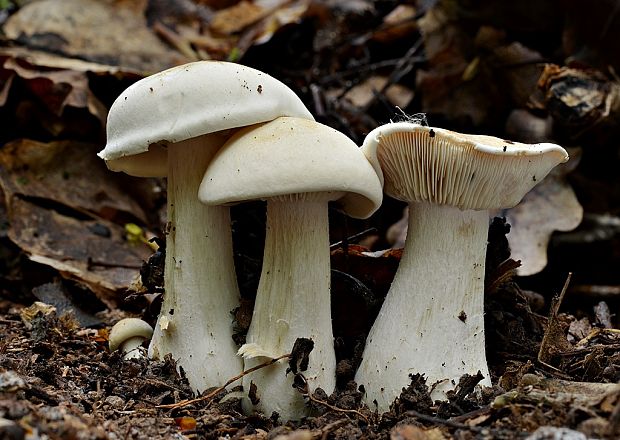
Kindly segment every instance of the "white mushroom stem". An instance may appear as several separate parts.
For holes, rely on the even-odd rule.
[[[144,356],[141,347],[142,343],[145,341],[145,337],[137,336],[128,339],[120,345],[120,350],[124,353],[123,360],[136,359],[143,358]]]
[[[357,383],[365,386],[369,406],[376,402],[380,412],[384,412],[410,382],[409,374],[424,373],[429,386],[441,381],[431,395],[435,399],[445,399],[445,392],[453,388],[463,374],[476,374],[479,370],[484,376],[483,384],[490,386],[490,382],[485,353],[484,326],[484,272],[489,219],[487,211],[461,210],[455,207],[425,203],[410,203],[409,208],[409,229],[401,262],[385,301],[368,337],[361,365],[356,376]]]
[[[149,350],[149,356],[161,359],[169,352],[184,372],[192,388],[200,392],[208,388],[221,385],[242,370],[242,359],[236,355],[237,348],[232,339],[233,323],[231,311],[237,307],[239,296],[234,267],[229,208],[218,206],[210,207],[204,205],[197,200],[198,189],[204,173],[212,157],[225,139],[216,133],[187,140],[170,145],[168,153],[168,233],[166,242],[165,293],[163,305]]]
[[[328,227],[328,206],[329,192],[269,199],[267,206],[267,223],[263,265],[252,321],[247,336],[247,343],[239,351],[245,358],[245,369],[264,362],[268,358],[274,358],[290,352],[296,339],[301,337],[313,339],[314,348],[309,357],[309,369],[304,372],[311,390],[321,386],[329,395],[335,387],[335,358],[331,320],[330,297],[330,261]],[[287,361],[283,360],[269,367],[261,369],[244,377],[243,381],[244,389],[249,390],[251,381],[257,387],[258,405],[249,407],[245,410],[258,410],[269,416],[276,410],[283,420],[298,419],[308,414],[302,395],[292,387],[293,374],[286,375]]]

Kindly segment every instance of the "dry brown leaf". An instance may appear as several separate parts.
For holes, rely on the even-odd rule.
[[[55,268],[63,277],[75,280],[87,286],[108,304],[113,304],[119,292],[125,290],[137,275],[142,262],[152,253],[147,246],[131,246],[125,239],[125,228],[109,220],[135,219],[145,221],[145,214],[138,204],[129,197],[119,180],[112,180],[103,163],[95,155],[97,148],[91,145],[72,142],[54,142],[47,144],[26,140],[6,144],[0,152],[0,185],[5,197],[9,227],[8,237],[34,261]]]
[[[276,31],[288,24],[299,22],[308,10],[312,2],[311,0],[297,0],[292,2],[282,1],[284,6],[276,8],[273,12],[266,16],[259,24],[261,27],[260,31],[256,33],[255,37],[254,44],[263,44],[269,41]]]
[[[30,3],[20,9],[8,19],[3,28],[6,35],[10,40],[34,49],[44,49],[54,52],[99,63],[113,65],[142,72],[156,72],[186,61],[182,56],[165,45],[148,29],[144,16],[145,0],[135,1],[95,0],[43,0]]]
[[[222,35],[230,35],[240,31],[264,17],[265,11],[262,7],[247,1],[241,1],[235,5],[219,11],[215,13],[208,27],[215,33]]]
[[[138,275],[140,266],[150,253],[147,247],[131,247],[124,241],[124,227],[102,220],[81,220],[35,204],[14,195],[8,198],[10,228],[8,232],[9,238],[27,254],[32,261],[54,268],[65,278],[74,280],[86,286],[97,295],[99,299],[111,307],[115,307],[120,295]]]
[[[364,108],[374,99],[374,95],[382,90],[388,82],[388,77],[376,75],[370,77],[361,83],[350,89],[343,97],[349,100],[353,105],[360,108]],[[414,97],[414,92],[407,87],[399,84],[391,84],[385,92],[385,95],[391,103],[401,108],[406,108]]]
[[[40,98],[49,111],[59,117],[63,114],[65,107],[85,108],[104,124],[107,116],[107,110],[99,100],[90,91],[86,73],[72,70],[41,70],[33,66],[23,66],[17,58],[7,58],[2,65],[3,70],[14,72],[17,76],[21,78],[32,93]]]
[[[620,83],[616,80],[611,80],[602,72],[591,69],[579,69],[547,64],[537,83],[543,97],[532,97],[536,106],[547,109],[557,123],[569,129],[573,129],[574,134],[580,134],[598,125],[616,124],[620,116]]]
[[[441,7],[438,3],[423,16],[418,22],[424,41],[425,50],[428,60],[428,69],[419,71],[416,80],[417,89],[421,90],[422,102],[422,111],[433,114],[441,114],[452,120],[468,119],[475,125],[480,125],[488,121],[492,111],[493,83],[480,76],[475,68],[480,61],[473,62],[476,58],[470,59],[465,55],[473,52],[474,40],[455,23]]]
[[[128,195],[126,189],[116,180],[112,179],[104,164],[96,155],[98,148],[90,144],[67,141],[43,143],[25,139],[5,144],[0,151],[0,184],[8,198],[16,194],[22,197],[41,199],[56,203],[89,216],[93,215],[110,220],[117,219],[135,219],[146,224],[146,215],[139,205]]]
[[[538,80],[543,70],[541,62],[543,58],[541,54],[530,49],[518,42],[513,43],[495,48],[489,62],[495,67],[494,71],[500,76],[506,92],[511,96],[514,105],[521,108],[527,104],[531,95],[536,92]]]
[[[11,58],[18,59],[22,66],[26,63],[34,68],[34,67],[50,69],[69,70],[80,72],[92,72],[96,74],[105,74],[114,75],[118,78],[129,78],[138,79],[142,78],[138,71],[111,65],[95,63],[73,58],[69,58],[46,52],[30,49],[23,47],[2,47],[0,50],[0,59]]]
[[[400,4],[384,17],[382,25],[377,30],[373,32],[372,39],[382,43],[387,43],[405,38],[417,31],[418,27],[415,18],[417,11],[414,6],[405,4]]]

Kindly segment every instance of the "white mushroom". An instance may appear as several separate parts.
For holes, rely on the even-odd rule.
[[[289,352],[297,338],[304,337],[314,340],[314,348],[309,357],[309,369],[305,373],[311,390],[321,386],[329,395],[335,387],[335,362],[330,305],[330,261],[328,227],[328,202],[336,201],[345,212],[354,217],[363,218],[370,216],[380,205],[382,198],[381,186],[378,177],[358,147],[342,133],[318,123],[297,118],[283,118],[241,130],[222,147],[208,168],[200,188],[199,198],[203,202],[214,205],[253,200],[267,200],[267,224],[263,264],[252,321],[247,336],[247,342],[238,352],[244,356],[246,369]],[[276,410],[283,419],[297,419],[307,414],[302,395],[292,387],[293,376],[286,374],[287,362],[285,360],[244,377],[244,389],[248,391],[251,381],[256,385],[259,403],[253,408],[269,415]]]
[[[142,345],[145,341],[150,340],[153,334],[153,328],[146,322],[137,318],[125,318],[116,323],[112,328],[109,334],[109,345],[110,351],[114,351],[120,349],[124,354],[123,358],[126,360],[131,359],[136,359],[144,357],[145,353],[141,349]]]
[[[237,348],[232,339],[233,324],[230,312],[238,305],[238,289],[234,270],[229,208],[204,206],[197,201],[198,187],[211,158],[230,135],[230,129],[267,121],[283,115],[292,115],[309,119],[313,118],[297,96],[281,82],[259,71],[232,63],[203,61],[176,67],[138,81],[123,92],[110,109],[107,128],[108,143],[100,154],[110,169],[138,176],[168,176],[168,232],[166,244],[165,281],[165,298],[149,351],[150,357],[161,358],[170,353],[184,372],[194,390],[202,391],[210,387],[218,386],[242,370],[242,359],[236,355]]]
[[[375,401],[379,411],[385,411],[409,382],[409,374],[424,373],[429,385],[441,381],[432,394],[433,398],[445,398],[445,394],[463,374],[476,374],[479,370],[484,376],[483,384],[490,385],[485,353],[483,303],[485,255],[489,220],[488,210],[513,206],[556,165],[569,159],[566,151],[555,144],[519,144],[487,136],[465,135],[437,128],[432,128],[410,123],[393,123],[379,127],[368,134],[363,145],[363,150],[384,182],[386,194],[409,203],[409,226],[403,256],[393,282],[378,316],[368,336],[362,362],[356,375],[356,382],[365,386],[367,403],[372,406]]]

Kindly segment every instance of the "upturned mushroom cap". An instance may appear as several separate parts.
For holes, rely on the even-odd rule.
[[[477,210],[507,208],[517,205],[528,191],[547,175],[553,167],[568,160],[568,153],[561,147],[552,143],[526,144],[513,142],[490,136],[462,134],[439,128],[424,126],[408,122],[398,122],[380,126],[369,133],[365,139],[362,149],[384,184],[385,193],[397,199],[409,202],[428,202],[455,206],[461,209],[472,209]]]
[[[107,145],[98,155],[107,162],[110,169],[140,176],[165,176],[167,172],[166,151],[160,144],[173,143],[211,133],[272,120],[280,116],[293,116],[313,120],[312,116],[292,90],[276,79],[262,72],[239,64],[211,61],[200,61],[169,69],[140,80],[128,88],[116,99],[109,112],[107,124]]]
[[[253,200],[264,200],[278,196],[297,195],[301,198],[303,194],[333,192],[342,210],[352,217],[365,218],[373,214],[382,202],[382,189],[377,175],[356,144],[342,133],[316,122],[298,118],[282,117],[273,121],[240,130],[220,149],[208,167],[199,190],[199,200],[210,205],[220,205]]]
[[[112,328],[109,334],[109,345],[110,351],[116,351],[126,340],[136,337],[141,337],[145,339],[151,339],[153,332],[153,328],[146,322],[137,318],[125,318],[116,323]]]

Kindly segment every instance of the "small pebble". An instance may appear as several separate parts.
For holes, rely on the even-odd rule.
[[[125,402],[121,397],[114,395],[113,395],[106,397],[105,402],[105,403],[111,406],[112,408],[117,409],[122,409],[124,406]]]

